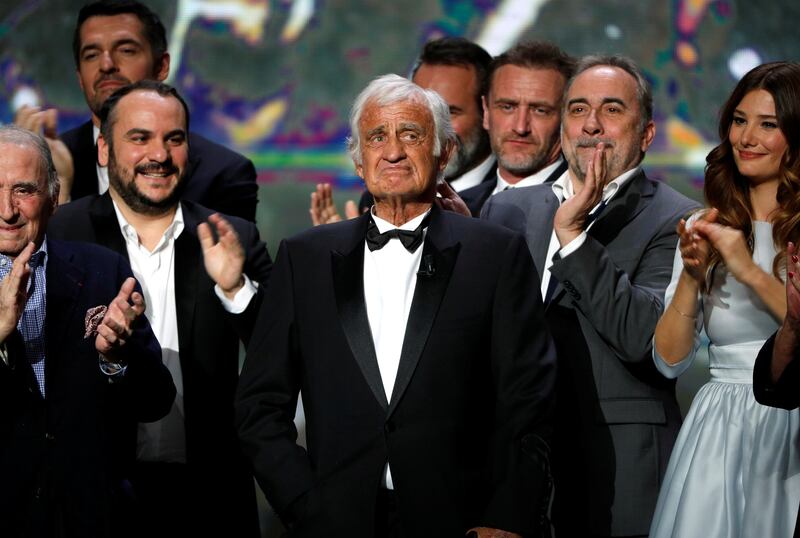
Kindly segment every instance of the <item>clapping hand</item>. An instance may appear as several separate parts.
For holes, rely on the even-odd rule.
[[[74,179],[74,163],[71,153],[62,140],[57,137],[57,109],[51,109],[43,110],[39,107],[23,106],[17,111],[13,123],[20,127],[27,129],[43,136],[49,147],[59,179],[60,189],[58,203],[66,203],[69,199]]]
[[[796,335],[800,336],[800,259],[798,259],[798,251],[797,247],[794,243],[789,242],[787,247],[786,256],[786,290],[787,312],[784,324],[793,331]]]
[[[15,330],[24,310],[28,298],[27,291],[27,285],[31,270],[28,263],[36,248],[34,243],[30,242],[17,256],[14,260],[9,274],[0,283],[0,342],[4,342],[11,333]]]
[[[95,341],[95,347],[98,352],[111,361],[120,363],[124,362],[114,356],[125,344],[132,334],[135,321],[144,313],[146,307],[143,296],[135,290],[136,281],[133,277],[129,277],[123,283],[117,295],[108,306],[103,319],[97,328],[97,333]]]
[[[695,282],[702,290],[706,277],[710,251],[710,246],[705,237],[700,235],[694,225],[698,222],[702,221],[707,222],[715,222],[718,215],[718,211],[712,208],[704,213],[698,220],[687,226],[686,219],[681,219],[677,226],[677,232],[679,236],[679,248],[683,262],[685,271]]]
[[[753,260],[742,231],[716,222],[717,209],[711,209],[708,214],[713,215],[713,219],[700,219],[693,224],[692,230],[707,241],[717,251],[724,262],[727,269],[738,281],[746,284],[754,270],[759,271],[758,267]]]
[[[205,268],[208,274],[220,288],[225,296],[231,300],[244,285],[243,271],[245,260],[245,252],[233,227],[220,214],[216,213],[209,217],[208,223],[202,223],[198,226],[197,230],[202,249]],[[213,224],[218,240],[215,240],[211,230]]]
[[[321,183],[316,185],[316,191],[311,193],[311,202],[309,212],[312,222],[314,226],[342,221],[342,218],[336,208],[333,198],[332,189],[331,185]],[[356,204],[353,200],[348,200],[345,205],[345,215],[346,219],[350,219],[358,217],[358,208]]]
[[[582,189],[578,193],[566,200],[561,204],[554,217],[554,230],[561,246],[564,247],[580,235],[584,229],[586,220],[591,210],[599,204],[602,199],[606,171],[604,149],[604,143],[598,143],[588,165]]]

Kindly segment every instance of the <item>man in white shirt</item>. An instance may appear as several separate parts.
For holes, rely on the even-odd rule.
[[[547,42],[523,42],[492,60],[487,78],[486,90],[483,95],[483,126],[488,131],[492,150],[498,164],[494,182],[482,184],[460,193],[476,217],[481,207],[490,196],[505,190],[551,182],[565,171],[566,164],[561,154],[560,133],[560,115],[564,87],[574,71],[574,60],[555,45]]]
[[[140,509],[135,519],[140,535],[172,537],[198,534],[259,536],[254,485],[236,438],[233,417],[233,397],[237,381],[239,340],[247,343],[263,292],[271,267],[270,257],[253,224],[236,217],[224,217],[192,202],[179,200],[189,161],[189,111],[175,89],[157,81],[142,81],[118,90],[106,99],[100,112],[99,163],[108,168],[109,192],[87,197],[62,207],[51,222],[50,233],[61,238],[99,243],[126,256],[142,286],[149,308],[146,314],[162,347],[162,358],[178,388],[172,411],[161,421],[139,426],[137,461],[131,484]]]
[[[240,438],[268,500],[287,525],[291,536],[407,537],[476,535],[482,537],[538,536],[545,524],[549,485],[549,423],[554,356],[541,311],[538,281],[523,238],[502,228],[441,209],[434,204],[437,182],[446,167],[454,139],[448,106],[440,96],[394,74],[375,79],[357,98],[352,110],[350,150],[357,171],[376,201],[371,211],[355,219],[311,229],[282,243],[261,313],[240,380],[236,404]],[[297,445],[293,421],[296,399],[301,387],[307,423],[308,451]]]
[[[647,536],[660,484],[681,420],[672,382],[656,372],[651,355],[651,339],[663,306],[664,292],[669,281],[677,236],[676,223],[699,205],[660,182],[648,180],[640,165],[655,135],[651,90],[638,67],[629,59],[618,56],[589,56],[579,61],[574,77],[567,84],[562,111],[561,146],[569,167],[554,183],[503,192],[491,198],[483,208],[482,217],[525,233],[542,282],[540,292],[545,301],[547,322],[555,338],[559,358],[558,417],[553,451],[555,487],[553,518],[558,536]]]

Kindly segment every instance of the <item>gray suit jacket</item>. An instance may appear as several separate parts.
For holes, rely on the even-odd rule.
[[[569,256],[554,261],[551,272],[559,280],[545,314],[556,343],[559,365],[557,428],[553,447],[555,487],[553,518],[559,535],[647,535],[663,475],[681,420],[672,382],[657,374],[651,355],[651,338],[663,308],[664,291],[670,279],[677,236],[675,229],[678,220],[699,205],[663,184],[649,180],[642,171],[625,183],[590,229],[585,243]],[[543,271],[555,214],[559,203],[550,184],[506,191],[490,198],[483,208],[482,217],[524,233],[540,276]]]

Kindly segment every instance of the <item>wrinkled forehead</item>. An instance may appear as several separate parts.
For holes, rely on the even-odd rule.
[[[358,123],[360,132],[366,132],[381,127],[387,128],[413,124],[426,131],[433,130],[434,123],[433,116],[427,105],[414,98],[410,98],[388,103],[383,103],[378,99],[369,100],[364,108]]]
[[[637,106],[637,86],[636,81],[632,75],[620,68],[608,65],[599,65],[588,69],[577,75],[570,86],[567,93],[567,102],[581,101],[593,104],[613,100],[621,102],[629,107]]]
[[[38,150],[30,145],[9,141],[0,141],[0,161],[3,167],[0,181],[4,184],[9,186],[19,183],[30,183],[34,182],[40,187],[47,186],[46,167]]]

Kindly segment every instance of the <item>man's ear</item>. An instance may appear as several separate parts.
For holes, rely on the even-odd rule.
[[[489,112],[487,102],[487,95],[481,96],[482,110],[483,110],[482,123],[483,128],[487,131],[489,130],[489,125],[488,118]]]
[[[159,63],[156,67],[155,72],[155,79],[162,82],[167,78],[169,74],[170,62],[170,56],[168,52],[165,52],[162,56]]]
[[[97,152],[98,150],[97,160],[98,164],[102,167],[107,167],[109,158],[109,147],[102,134],[99,134],[97,141]]]
[[[651,120],[645,127],[641,142],[640,148],[642,153],[645,153],[654,140],[656,132],[656,127],[655,122]]]

